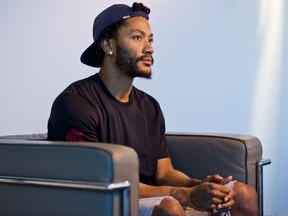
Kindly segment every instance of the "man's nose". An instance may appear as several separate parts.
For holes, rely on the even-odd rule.
[[[143,49],[144,53],[153,54],[154,53],[154,49],[150,41],[148,41],[145,43],[144,50]]]

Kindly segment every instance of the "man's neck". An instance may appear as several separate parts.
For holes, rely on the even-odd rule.
[[[108,68],[102,67],[99,72],[99,75],[110,92],[116,99],[122,102],[128,102],[132,87],[133,81],[134,79],[130,77],[124,73],[117,70],[113,68]]]

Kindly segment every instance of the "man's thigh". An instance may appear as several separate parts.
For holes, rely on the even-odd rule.
[[[165,196],[163,197],[158,197],[144,198],[139,200],[139,216],[151,216],[153,212],[154,207],[160,204],[163,199],[166,198],[174,198],[169,196]],[[207,212],[203,212],[197,211],[191,208],[188,207],[184,209],[187,216],[208,216],[208,214]]]
[[[151,216],[154,208],[155,206],[159,205],[161,201],[165,198],[169,197],[171,196],[164,196],[162,197],[158,197],[144,198],[139,200],[139,216]],[[210,213],[201,211],[198,211],[192,208],[188,207],[185,208],[185,212],[187,216],[206,216],[211,215]],[[225,185],[229,188],[232,189],[233,189],[235,181],[232,181]],[[230,216],[230,212],[229,211],[227,212],[223,212],[218,214],[218,215],[225,216]]]

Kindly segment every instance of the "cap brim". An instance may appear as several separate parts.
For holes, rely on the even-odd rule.
[[[80,58],[80,59],[82,63],[92,67],[101,67],[101,63],[98,58],[97,60],[96,53],[96,42],[95,42],[91,44],[82,54]]]

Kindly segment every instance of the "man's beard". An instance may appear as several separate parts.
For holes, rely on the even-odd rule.
[[[119,43],[117,43],[116,46],[117,51],[116,56],[116,62],[115,62],[118,69],[126,73],[128,76],[132,78],[139,77],[150,79],[152,74],[151,71],[148,73],[139,69],[138,65],[136,64],[144,58],[148,56],[152,58],[152,65],[154,61],[152,55],[144,55],[140,57],[130,57],[129,52],[124,48],[119,45]]]

